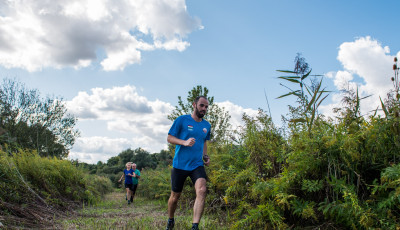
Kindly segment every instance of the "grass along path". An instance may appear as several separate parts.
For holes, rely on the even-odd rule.
[[[122,192],[114,192],[107,195],[104,200],[95,205],[85,207],[68,217],[57,221],[61,229],[135,229],[146,230],[165,229],[167,220],[167,201],[150,200],[140,197],[135,197],[133,204],[128,205],[125,199],[125,194]],[[200,223],[200,229],[229,229],[224,222],[225,218],[217,215],[209,214],[204,214]],[[175,217],[175,229],[180,230],[182,229],[187,230],[191,229],[192,217],[192,209],[184,211],[178,206]]]

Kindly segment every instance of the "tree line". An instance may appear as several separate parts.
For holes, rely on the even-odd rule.
[[[37,89],[26,89],[25,85],[13,79],[5,78],[0,87],[0,146],[6,146],[14,151],[20,148],[36,150],[40,156],[53,156],[61,158],[66,158],[76,139],[79,135],[79,131],[75,127],[77,120],[73,115],[68,113],[66,106],[62,98],[52,97],[42,97]]]
[[[158,167],[165,167],[172,164],[172,156],[169,150],[162,150],[158,153],[151,153],[139,147],[133,150],[131,149],[127,149],[123,151],[116,156],[114,156],[108,159],[107,162],[98,161],[97,164],[90,164],[73,160],[73,161],[77,166],[82,168],[90,174],[94,174],[106,177],[110,179],[114,187],[117,187],[121,184],[117,182],[121,176],[122,171],[126,168],[125,165],[128,162],[133,162],[137,165],[137,169],[141,171],[145,168],[151,169],[155,169]]]
[[[13,79],[4,79],[0,87],[0,228],[12,229],[17,228],[42,229],[51,226],[57,228],[54,224],[54,219],[65,215],[84,204],[93,204],[99,201],[106,194],[112,191],[113,187],[109,178],[96,175],[90,175],[66,159],[70,150],[80,133],[75,127],[77,119],[67,111],[65,103],[62,98],[48,96],[43,98],[37,89],[27,89],[23,84]]]

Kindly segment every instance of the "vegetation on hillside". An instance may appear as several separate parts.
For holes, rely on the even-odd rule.
[[[41,99],[38,91],[26,89],[21,83],[6,78],[0,88],[0,227],[13,228],[37,228],[51,223],[54,217],[64,215],[66,211],[71,211],[82,204],[95,203],[105,194],[113,190],[112,184],[108,178],[87,174],[74,163],[65,159],[79,132],[74,129],[77,119],[68,113],[62,99],[52,98]]]
[[[296,98],[296,104],[289,106],[289,113],[283,117],[284,125],[279,128],[264,111],[260,110],[256,118],[243,114],[243,127],[237,130],[229,130],[229,113],[222,108],[210,110],[209,117],[221,125],[208,147],[211,165],[206,168],[209,179],[205,213],[225,213],[231,229],[396,229],[400,227],[400,88],[398,75],[399,69],[395,58],[393,83],[394,87],[385,98],[380,99],[381,107],[371,116],[361,116],[360,103],[365,97],[360,97],[357,89],[350,89],[343,93],[343,106],[334,110],[336,118],[326,117],[319,113],[319,107],[329,93],[323,86],[322,76],[314,75],[303,57],[297,55],[294,70],[279,70],[286,75],[280,77],[289,91],[280,97],[292,96]],[[29,218],[20,214],[27,203],[60,208],[68,208],[68,202],[77,201],[91,202],[114,186],[120,186],[117,182],[127,161],[135,162],[142,173],[137,194],[145,198],[166,202],[170,193],[170,172],[174,146],[170,145],[168,150],[152,154],[140,148],[134,150],[128,149],[104,163],[100,162],[94,165],[48,157],[44,158],[38,155],[50,156],[30,150],[19,150],[14,147],[0,153],[0,186],[1,216],[17,216]],[[187,102],[179,96],[178,106],[168,118],[172,119],[181,114],[190,112],[190,100],[201,94],[208,94],[207,88],[198,85],[188,93]],[[195,194],[192,183],[188,178],[179,205],[185,209],[192,207]],[[19,205],[14,211],[6,200]],[[206,95],[211,101],[213,97]]]
[[[283,96],[295,96],[297,104],[289,107],[289,113],[285,118],[287,126],[278,129],[267,114],[260,109],[258,116],[254,118],[244,115],[243,120],[245,124],[241,130],[237,130],[235,137],[240,137],[225,144],[211,143],[208,150],[213,164],[207,168],[209,180],[206,212],[225,209],[229,216],[232,229],[281,229],[292,228],[301,229],[308,228],[341,229],[395,229],[400,227],[400,125],[400,96],[397,64],[394,68],[396,77],[392,78],[395,87],[382,102],[383,116],[378,112],[366,118],[360,115],[360,103],[362,99],[356,90],[350,90],[344,94],[343,107],[335,110],[337,119],[328,118],[318,113],[318,108],[328,93],[322,85],[322,79],[314,75],[310,81],[311,71],[301,57],[297,57],[295,71],[280,71],[291,75],[280,78],[298,87]],[[169,192],[169,169],[162,168],[145,171],[148,177],[142,176],[146,186],[140,187],[141,192],[149,198],[167,199]],[[195,195],[189,179],[183,194],[182,203],[192,204]]]
[[[83,203],[92,203],[96,202],[104,195],[113,190],[112,185],[108,178],[95,175],[89,175],[68,160],[64,160],[53,157],[41,157],[36,151],[26,150],[20,150],[16,152],[0,151],[0,222],[7,227],[17,226],[30,228],[39,226],[42,224],[49,224],[55,216],[61,216],[67,211],[73,211],[73,208],[79,207]]]

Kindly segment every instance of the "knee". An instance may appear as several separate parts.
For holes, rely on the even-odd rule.
[[[170,202],[173,203],[177,203],[178,202],[178,198],[176,197],[170,197]]]
[[[207,189],[206,186],[201,186],[197,188],[196,193],[198,196],[205,196],[206,194]]]
[[[180,195],[181,194],[172,193],[169,199],[170,202],[176,204],[178,202]]]

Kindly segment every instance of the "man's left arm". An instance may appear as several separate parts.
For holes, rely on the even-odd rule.
[[[207,141],[204,142],[203,151],[203,157],[204,163],[207,167],[209,165],[210,161],[210,159],[208,155],[207,154]]]
[[[140,179],[140,171],[138,170],[136,174],[136,178]]]

